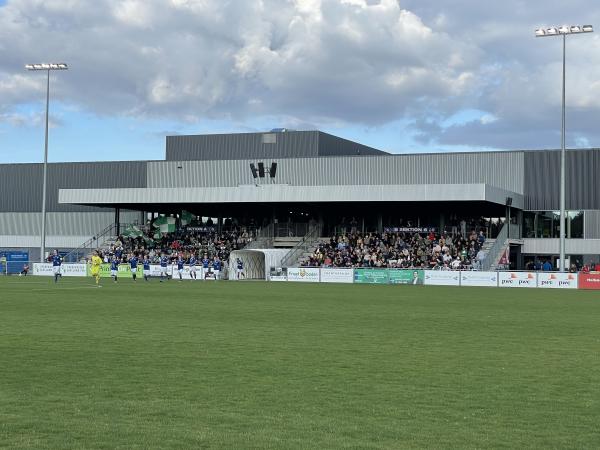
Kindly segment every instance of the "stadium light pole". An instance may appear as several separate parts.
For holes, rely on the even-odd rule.
[[[44,260],[46,233],[46,208],[47,174],[48,146],[49,111],[49,99],[50,77],[50,72],[54,70],[67,70],[68,68],[67,64],[63,63],[42,63],[38,64],[26,64],[25,68],[30,71],[47,71],[46,96],[45,125],[45,142],[44,153],[43,176],[42,210],[41,230],[40,261],[43,262]]]
[[[565,167],[566,163],[565,130],[566,126],[565,117],[565,109],[566,91],[565,87],[566,71],[566,39],[567,35],[593,32],[593,25],[573,26],[563,26],[558,27],[540,28],[535,30],[535,37],[562,36],[563,43],[562,64],[562,114],[561,137],[560,181],[560,198],[559,247],[560,263],[559,268],[560,272],[565,272],[565,217],[566,190]]]

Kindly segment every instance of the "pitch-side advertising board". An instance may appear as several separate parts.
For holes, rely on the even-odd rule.
[[[537,287],[542,288],[554,288],[573,289],[577,289],[578,285],[578,279],[577,274],[569,273],[538,272],[538,276]]]
[[[460,286],[460,272],[452,271],[445,271],[429,270],[425,272],[424,285],[429,285]]]
[[[537,273],[533,272],[499,272],[499,287],[513,287],[536,288],[537,286]]]
[[[309,282],[320,282],[320,272],[319,268],[307,268],[301,267],[299,268],[288,268],[287,273],[287,277],[288,281]]]
[[[472,271],[468,271],[466,272],[461,272],[461,276],[460,281],[461,286],[469,286],[492,287],[498,287],[498,272]]]
[[[579,289],[596,290],[600,290],[600,272],[594,272],[590,273],[579,273],[578,286]]]
[[[354,278],[353,269],[349,268],[320,268],[320,281],[326,283],[354,283]]]
[[[87,264],[61,264],[61,275],[68,277],[85,277],[87,272]],[[51,263],[34,263],[32,273],[33,275],[50,276],[54,275],[53,271],[53,267]]]

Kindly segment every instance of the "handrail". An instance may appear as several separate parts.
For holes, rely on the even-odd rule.
[[[117,228],[117,224],[113,223],[104,228],[104,229],[87,240],[77,248],[72,250],[62,258],[66,260],[70,257],[91,249],[100,247],[100,239],[105,237],[108,235],[113,236],[112,232]],[[136,224],[126,223],[119,223],[119,228],[123,229],[127,227]],[[101,243],[103,243],[107,240],[105,240]]]
[[[492,265],[497,262],[498,252],[507,245],[508,239],[508,228],[509,224],[503,224],[494,243],[490,248],[487,253],[485,259],[482,261],[480,270],[485,271],[489,271]]]
[[[315,239],[320,237],[322,226],[321,222],[316,224],[310,227],[308,233],[293,247],[285,254],[281,261],[281,267],[287,267],[291,264],[295,263],[299,255],[303,252],[307,250]]]

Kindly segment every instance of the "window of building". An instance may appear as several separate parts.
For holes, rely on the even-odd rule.
[[[560,226],[560,211],[525,211],[523,215],[524,237],[529,238],[559,238],[560,234],[559,230]],[[583,227],[584,219],[584,211],[576,210],[574,211],[567,211],[566,218],[566,238],[584,238],[584,233]]]

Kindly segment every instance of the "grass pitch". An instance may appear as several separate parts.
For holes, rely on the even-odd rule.
[[[225,448],[229,449],[264,448],[599,448],[600,435],[600,294],[594,292],[557,290],[304,284],[249,282],[149,282],[124,280],[115,285],[105,280],[103,289],[94,288],[90,279],[63,279],[57,286],[48,278],[0,278],[0,448]]]

